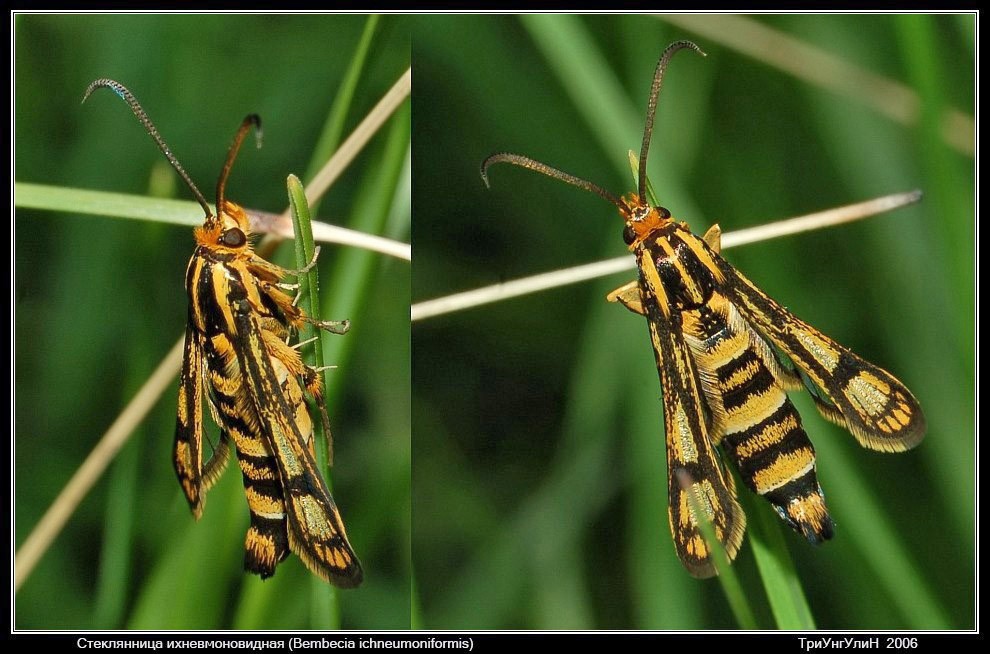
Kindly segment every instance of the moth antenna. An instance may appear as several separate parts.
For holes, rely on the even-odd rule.
[[[256,114],[249,114],[242,122],[228,151],[224,165],[217,181],[216,192],[217,221],[222,211],[225,200],[224,193],[228,176],[241,145],[252,125],[256,131],[256,138],[257,148],[261,147],[263,134],[260,117]]]
[[[578,187],[596,194],[617,207],[623,212],[627,206],[617,197],[594,183],[577,177],[525,156],[511,153],[495,153],[485,159],[481,165],[481,176],[486,186],[490,188],[488,177],[488,168],[492,165],[500,163],[507,163],[529,169]]]
[[[691,41],[683,40],[671,44],[663,51],[656,68],[650,94],[646,120],[640,155],[638,177],[639,175],[638,193],[640,198],[646,198],[646,172],[648,155],[658,98],[666,68],[673,55],[678,51],[688,47],[703,56],[708,56],[701,48]]]
[[[86,90],[82,102],[85,102],[96,89],[102,87],[108,88],[114,92],[129,105],[133,113],[144,126],[147,132],[151,136],[167,159],[192,192],[208,218],[212,213],[204,197],[172,152],[134,95],[122,84],[112,79],[102,78],[93,81]]]

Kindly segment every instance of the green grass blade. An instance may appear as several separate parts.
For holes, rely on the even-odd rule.
[[[629,150],[627,153],[629,163],[632,173],[634,187],[638,189],[638,176],[639,158],[635,151]],[[647,176],[647,200],[653,207],[660,206],[659,201],[651,180]]]
[[[779,519],[765,506],[759,506],[748,496],[743,498],[749,520],[749,538],[757,565],[778,630],[815,630],[816,626],[801,583],[782,534]]]
[[[296,265],[298,270],[305,268],[313,259],[315,248],[312,233],[310,210],[302,183],[295,175],[288,175],[287,186],[295,237],[294,244]],[[312,602],[310,608],[311,627],[318,629],[340,629],[340,614],[339,603],[336,589],[322,580],[314,577],[310,582]],[[304,306],[310,316],[316,318],[320,316],[319,300],[318,269],[314,267],[298,277],[300,295]],[[308,324],[301,331],[301,340],[306,340],[312,336],[316,338],[314,349],[315,367],[323,367],[322,330]],[[332,491],[332,480],[328,463],[327,447],[317,447],[317,467],[324,475],[328,488]],[[322,439],[315,433],[316,443],[323,445],[331,438],[331,434],[324,434]],[[314,431],[323,432],[321,421],[313,420]]]
[[[390,144],[398,138],[398,143],[387,147],[380,167],[365,173],[365,178],[352,206],[347,226],[373,233],[389,233],[388,229],[380,231],[390,213],[392,205],[409,197],[408,190],[393,197],[390,190],[396,186],[397,170],[401,169],[408,146],[409,132],[408,114],[400,109],[398,118],[393,117],[388,139]],[[358,284],[363,290],[373,270],[372,264],[381,258],[371,253],[364,257],[345,249],[338,255],[331,250],[325,250],[319,260],[337,259],[329,276],[333,283],[324,286],[315,316],[334,319],[355,316],[360,313],[359,300],[364,300],[362,291],[351,289],[350,284]],[[281,595],[259,584],[244,584],[236,614],[240,625],[249,626],[255,618],[263,619],[277,609],[275,603]],[[333,623],[340,624],[341,617],[327,621],[327,616],[340,614],[343,609],[338,603],[340,595],[334,590],[334,601],[329,601],[326,583],[310,576],[311,592],[308,626],[312,628],[329,628]],[[345,368],[352,338],[335,338],[324,339],[320,349],[320,361],[328,361]],[[342,376],[331,374],[327,380],[325,395],[329,409],[339,395],[336,391]],[[366,197],[384,197],[386,205],[369,214],[361,198]],[[326,471],[325,445],[323,439],[317,439],[317,449],[321,469]],[[361,516],[347,516],[351,530],[359,531],[355,523]],[[303,198],[299,196],[294,203],[302,207]],[[305,233],[305,228],[294,226],[298,233]],[[393,236],[400,236],[403,230],[400,228]],[[318,274],[316,268],[308,274]],[[390,191],[382,196],[382,191]]]
[[[127,628],[137,630],[210,629],[221,623],[228,609],[233,584],[238,584],[243,574],[240,563],[243,559],[243,535],[246,528],[243,493],[239,476],[229,474],[223,476],[210,491],[208,504],[200,521],[191,521],[185,501],[176,499],[174,507],[181,514],[183,527],[170,534],[159,546],[161,551],[140,587],[127,623]],[[200,552],[212,552],[213,556],[196,556]]]
[[[699,530],[708,548],[718,574],[717,578],[740,628],[746,630],[755,630],[757,626],[756,620],[751,610],[739,580],[724,548],[716,535],[713,523],[705,517],[698,521]],[[677,469],[675,474],[680,487],[687,491],[687,497],[692,513],[696,516],[707,516],[700,494],[702,492],[688,473],[682,469]]]
[[[100,556],[92,622],[93,628],[102,629],[119,628],[123,622],[128,594],[127,589],[131,573],[130,568],[133,562],[132,545],[134,540],[136,495],[138,490],[138,466],[142,445],[140,438],[133,438],[120,452],[110,471],[108,482],[113,491],[107,496],[106,523],[109,528],[105,530]]]
[[[287,179],[287,188],[295,236],[294,246],[296,269],[301,271],[312,262],[315,254],[315,247],[312,231],[310,210],[302,184],[296,175],[290,175]],[[303,303],[303,307],[311,317],[318,319],[321,314],[319,304],[319,279],[318,270],[315,266],[298,278],[299,287],[298,291]],[[307,340],[314,335],[317,339],[315,350],[315,367],[323,367],[322,330],[307,324],[301,330],[300,340]]]
[[[422,613],[415,580],[414,570],[410,582],[410,629],[416,630],[423,629]]]
[[[401,173],[410,141],[410,103],[406,102],[391,119],[386,134],[381,166],[376,174],[369,174],[362,182],[352,204],[351,218],[346,227],[372,233],[381,233],[386,227],[395,199],[393,195]],[[324,295],[325,312],[328,317],[335,318],[357,315],[367,300],[366,290],[373,268],[380,260],[380,256],[374,253],[348,249],[340,252],[332,269],[330,277],[333,281],[333,293]],[[333,339],[324,344],[326,358],[338,365],[349,348],[348,339]],[[333,395],[339,376],[331,375],[328,381],[328,396]]]
[[[574,16],[524,15],[520,19],[593,130],[603,150],[610,159],[614,170],[623,174],[626,168],[625,150],[642,140],[641,127],[643,120],[641,113],[630,100],[601,52],[579,18]]]
[[[307,181],[311,181],[323,164],[336,149],[340,142],[346,119],[351,107],[356,89],[366,62],[375,30],[379,21],[379,15],[369,15],[358,45],[352,57],[345,76],[338,89],[323,128],[314,148],[310,163],[304,176]],[[311,208],[315,214],[318,207],[318,203]]]
[[[15,203],[18,208],[47,210],[76,214],[88,214],[191,226],[197,226],[202,223],[202,210],[196,202],[69,188],[40,184],[17,182],[15,186]]]
[[[875,573],[878,581],[884,588],[892,604],[899,609],[911,629],[942,629],[954,626],[949,620],[936,596],[929,587],[922,571],[908,552],[904,542],[892,525],[885,512],[857,473],[855,463],[847,457],[844,450],[830,448],[828,442],[823,449],[830,460],[828,468],[822,467],[818,474],[824,477],[823,486],[842,489],[842,493],[831,493],[829,502],[835,515],[842,518],[837,523],[837,534],[854,542],[858,551]]]

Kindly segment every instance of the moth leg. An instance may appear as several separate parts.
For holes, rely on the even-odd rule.
[[[311,395],[320,412],[323,429],[327,444],[327,461],[329,466],[333,466],[334,457],[333,436],[330,425],[329,418],[323,394],[323,381],[321,373],[325,369],[336,368],[336,366],[326,366],[318,368],[307,365],[303,377],[306,389]],[[311,442],[310,447],[312,451],[315,444]]]
[[[304,314],[300,316],[302,322],[306,322],[333,334],[344,335],[350,328],[350,320],[322,320],[310,317]]]
[[[708,246],[716,253],[720,253],[720,244],[721,230],[719,224],[714,224],[703,234],[703,239]]]
[[[634,280],[608,293],[606,297],[607,301],[620,303],[632,312],[646,316],[646,311],[643,304],[638,280]]]
[[[303,341],[300,341],[295,344],[290,346],[293,349],[297,350],[306,345],[318,340],[316,336],[310,338]]]
[[[253,255],[248,264],[258,269],[262,270],[279,279],[287,275],[297,277],[310,271],[315,265],[321,250],[321,246],[317,246],[314,251],[313,257],[306,266],[301,269],[292,269],[284,268],[259,257]]]
[[[308,323],[334,334],[344,334],[349,330],[350,326],[349,320],[321,320],[309,316],[297,305],[301,297],[297,294],[292,297],[277,289],[278,284],[262,282],[262,289],[271,300],[275,303],[285,316],[288,323],[294,327],[298,327],[302,322]],[[256,307],[260,313],[263,308]]]
[[[291,275],[299,276],[308,272],[315,266],[321,250],[321,246],[316,246],[314,250],[313,256],[309,263],[303,268],[299,270],[292,270],[286,269],[286,272]]]

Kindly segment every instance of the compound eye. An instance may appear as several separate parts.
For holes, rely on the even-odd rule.
[[[626,225],[623,231],[623,240],[627,245],[631,245],[635,241],[636,237],[636,233],[631,225]]]
[[[220,244],[227,247],[234,248],[238,248],[246,245],[247,239],[243,231],[238,228],[231,228],[224,232],[220,239]]]

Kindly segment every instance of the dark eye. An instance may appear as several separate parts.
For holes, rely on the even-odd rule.
[[[666,208],[661,206],[658,210],[662,219],[666,220],[670,219],[671,215],[670,211]]]
[[[636,238],[636,234],[634,230],[631,225],[626,225],[623,231],[623,239],[626,244],[630,245],[634,242]]]
[[[220,239],[220,244],[232,248],[236,248],[245,245],[247,239],[243,231],[238,228],[233,228],[225,231]]]

